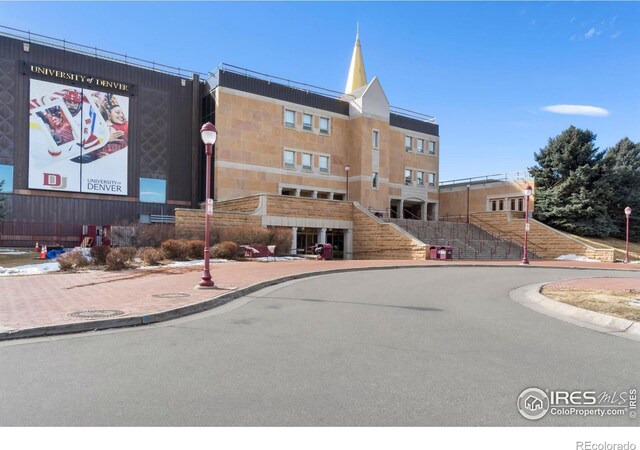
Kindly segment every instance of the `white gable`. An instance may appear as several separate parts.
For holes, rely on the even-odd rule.
[[[374,77],[369,84],[351,93],[351,96],[342,97],[350,102],[350,116],[365,116],[377,118],[384,120],[388,122],[390,113],[389,103],[385,94],[377,77]]]

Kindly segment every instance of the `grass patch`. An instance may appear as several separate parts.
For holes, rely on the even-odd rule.
[[[16,255],[6,254],[0,253],[0,267],[11,268],[25,265],[29,265],[45,263],[55,262],[55,260],[44,259],[45,260],[38,259],[40,254],[35,252],[33,248],[29,249],[15,249],[19,251],[24,251],[28,253]]]
[[[625,319],[635,321],[640,321],[640,307],[635,307],[627,304],[632,300],[640,299],[640,291],[619,291],[597,290],[552,290],[543,288],[541,292],[546,296],[557,301],[584,309]]]

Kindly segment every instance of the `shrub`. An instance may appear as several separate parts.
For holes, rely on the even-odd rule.
[[[138,252],[138,257],[147,265],[158,265],[161,260],[163,259],[163,255],[161,250],[151,247],[145,247]]]
[[[91,263],[89,261],[82,253],[73,251],[75,252],[70,252],[64,253],[58,256],[57,261],[59,265],[61,271],[68,271],[87,266]]]
[[[224,228],[221,232],[221,241],[232,241],[239,245],[245,245],[258,244],[269,245],[270,237],[270,231],[266,228],[255,226],[243,226],[239,227],[232,227]]]
[[[213,258],[224,259],[235,259],[237,255],[238,251],[238,246],[235,242],[229,241],[225,241],[215,245],[211,248],[210,256]]]
[[[123,247],[118,249],[120,250],[120,251],[126,259],[126,261],[131,262],[133,261],[137,254],[137,249],[133,247]]]
[[[188,252],[188,256],[193,259],[202,259],[204,256],[204,241],[195,240],[191,240],[187,242]]]
[[[277,227],[275,228],[269,228],[270,236],[270,240],[269,245],[276,245],[275,252],[276,255],[288,255],[291,251],[292,233],[291,229],[282,227]]]
[[[171,240],[164,241],[161,245],[162,252],[164,257],[171,260],[186,260],[189,254],[189,250],[188,241],[169,239]]]
[[[106,257],[106,270],[121,270],[127,268],[127,257],[126,252],[124,252],[120,249],[116,248],[111,251]]]
[[[164,240],[174,239],[175,235],[175,226],[172,224],[143,224],[136,223],[127,225],[112,226],[110,239],[111,238],[112,244],[122,247],[159,247]]]
[[[106,264],[107,256],[111,251],[111,247],[100,245],[102,246],[95,246],[91,248],[90,253],[92,258],[95,265],[102,265]]]

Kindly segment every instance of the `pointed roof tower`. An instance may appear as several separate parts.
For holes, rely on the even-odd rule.
[[[349,94],[354,91],[368,84],[367,82],[359,37],[359,27],[357,24],[356,40],[352,56],[348,78],[345,90],[345,94]]]

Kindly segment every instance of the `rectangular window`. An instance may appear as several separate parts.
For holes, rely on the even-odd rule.
[[[424,139],[417,139],[417,149],[416,147],[417,152],[422,153],[424,153]]]
[[[429,144],[429,154],[431,155],[435,155],[436,147],[436,146],[434,141],[429,141],[428,146]]]
[[[518,200],[518,211],[522,211],[524,210],[523,207],[523,200],[524,199],[520,198]]]
[[[313,155],[304,153],[302,156],[302,168],[305,170],[311,170],[312,168],[312,156]]]
[[[9,193],[13,192],[13,165],[8,165],[0,164],[0,182],[4,182],[0,188],[0,193]]]
[[[285,125],[286,127],[295,128],[295,111],[289,110],[285,110]]]
[[[288,168],[295,168],[295,152],[287,150],[285,150],[284,153],[284,166]]]
[[[412,170],[410,169],[405,169],[404,173],[405,183],[407,185],[411,185],[412,183]]]
[[[319,156],[319,168],[320,172],[327,173],[329,172],[329,157],[325,156]]]
[[[407,151],[411,151],[412,149],[412,137],[408,136],[405,136],[405,150]]]
[[[424,184],[424,172],[420,171],[418,171],[416,175],[416,179],[417,183],[419,186],[423,186]]]
[[[429,186],[435,186],[436,178],[435,174],[433,173],[429,173],[428,176],[428,182]]]
[[[493,200],[492,202],[491,200],[491,209],[492,211],[496,211],[497,209],[497,201]]]
[[[499,200],[498,205],[498,207],[499,211],[503,211],[504,209],[504,200]]]
[[[374,188],[378,188],[378,173],[376,172],[372,172],[372,187]]]
[[[377,130],[373,130],[372,133],[372,144],[373,148],[379,148],[379,133]]]
[[[309,114],[303,114],[303,129],[309,131],[313,130],[312,129],[312,124],[313,116]]]
[[[510,210],[512,211],[516,211],[516,199],[512,198],[511,200],[510,198]]]
[[[319,123],[320,124],[319,131],[322,134],[329,134],[329,120],[330,119],[321,117]]]
[[[140,202],[153,203],[166,203],[166,180],[160,179],[140,178]]]

